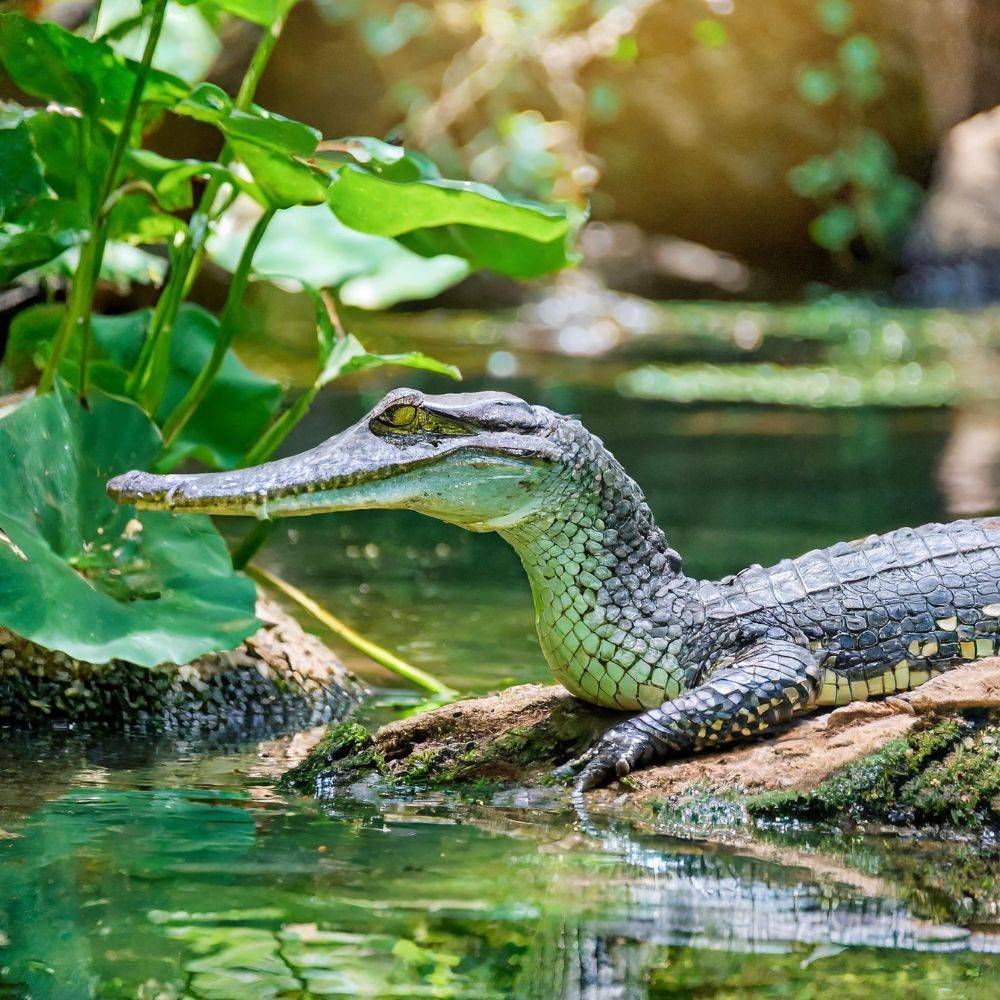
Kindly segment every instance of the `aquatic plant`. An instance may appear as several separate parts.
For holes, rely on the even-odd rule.
[[[114,1],[78,33],[13,12],[0,15],[0,60],[15,87],[40,103],[0,105],[0,282],[45,288],[53,300],[60,276],[71,275],[65,300],[26,307],[12,322],[0,374],[0,389],[31,389],[0,422],[0,451],[7,470],[0,500],[0,623],[42,645],[101,663],[118,657],[148,666],[233,646],[256,629],[253,585],[233,567],[213,526],[205,519],[160,517],[112,508],[102,489],[108,475],[139,465],[167,471],[188,458],[225,470],[271,457],[323,386],[344,374],[393,364],[460,377],[456,368],[419,353],[372,354],[340,324],[338,298],[367,309],[434,294],[478,268],[488,268],[520,279],[555,271],[573,261],[572,238],[583,214],[573,205],[544,205],[507,197],[484,185],[446,180],[427,156],[368,136],[326,140],[314,128],[256,106],[253,95],[295,0]],[[246,369],[232,350],[245,290],[252,279],[271,281],[312,296],[317,316],[317,371],[310,388],[281,412],[281,385]],[[260,26],[261,37],[235,97],[200,79],[219,47],[211,25],[236,17]],[[142,146],[147,134],[167,115],[214,127],[223,141],[216,160],[171,159]],[[160,284],[154,307],[111,317],[92,313],[100,281]],[[217,315],[185,301],[206,255],[232,272],[224,307]],[[267,537],[259,530],[240,548],[240,568]]]

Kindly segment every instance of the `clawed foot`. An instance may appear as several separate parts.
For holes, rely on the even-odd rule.
[[[652,757],[654,749],[647,736],[624,725],[610,730],[598,743],[578,758],[553,771],[553,777],[563,782],[575,777],[573,788],[574,797],[580,796],[583,792],[609,784],[613,779],[625,777]]]

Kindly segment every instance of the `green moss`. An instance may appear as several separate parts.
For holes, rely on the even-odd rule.
[[[845,766],[811,792],[770,792],[746,800],[748,815],[760,820],[805,819],[823,821],[873,821],[912,825],[942,825],[969,830],[1000,825],[1000,730],[989,725],[976,732],[969,722],[949,718],[926,730],[892,741],[874,754]]]
[[[918,822],[972,828],[985,825],[1000,826],[1000,734],[993,726],[973,736],[967,737],[945,758],[934,763],[912,779],[903,790],[905,799]]]
[[[557,706],[535,723],[512,726],[491,738],[484,738],[460,719],[444,727],[422,723],[415,717],[413,729],[404,736],[397,732],[393,745],[419,747],[402,756],[389,749],[389,760],[380,751],[379,735],[372,737],[356,722],[335,726],[302,763],[288,773],[281,782],[285,788],[315,793],[319,782],[345,783],[374,774],[394,784],[430,788],[452,788],[479,798],[504,783],[523,782],[553,768],[591,744],[610,724],[609,713],[575,702],[567,702]]]
[[[332,727],[301,763],[290,769],[280,780],[279,785],[282,789],[310,794],[315,793],[317,782],[329,774],[335,762],[337,772],[358,776],[373,772],[384,775],[386,770],[384,758],[376,749],[370,736],[363,726],[354,722],[346,722]]]

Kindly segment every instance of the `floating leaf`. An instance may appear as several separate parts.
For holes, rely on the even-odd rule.
[[[431,178],[407,182],[390,181],[378,171],[362,165],[348,163],[334,170],[327,196],[328,204],[342,222],[354,229],[371,234],[392,237],[422,256],[448,254],[466,259],[474,268],[488,268],[513,277],[527,278],[558,270],[575,259],[568,245],[583,216],[572,206],[544,205],[520,199],[506,198],[488,185]]]
[[[277,212],[269,225],[253,258],[253,273],[285,286],[291,281],[317,288],[334,288],[343,303],[366,309],[387,308],[401,301],[431,298],[466,277],[470,269],[465,259],[447,255],[426,258],[409,251],[392,239],[364,234],[342,224],[326,206],[300,206]],[[218,264],[233,271],[257,215],[243,199],[224,216],[208,244],[209,253]]]
[[[870,371],[826,366],[783,366],[772,363],[716,365],[705,363],[670,365],[646,365],[620,377],[617,384],[622,394],[635,398],[665,400],[677,402],[703,401],[828,408],[867,406],[944,406],[954,403],[959,388],[953,365],[946,363],[918,367],[911,364],[884,365]]]
[[[161,446],[153,423],[134,404],[93,392],[86,409],[61,385],[56,391],[31,400],[0,421],[0,457],[7,473],[0,481],[0,528],[13,544],[0,544],[0,623],[47,648],[100,664],[118,658],[148,667],[163,662],[184,663],[208,651],[233,648],[256,629],[253,584],[233,572],[225,545],[207,517],[142,512],[113,504],[103,489],[108,478],[126,470],[147,467]]]

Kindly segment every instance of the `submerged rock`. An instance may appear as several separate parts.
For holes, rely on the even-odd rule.
[[[969,664],[934,679],[914,691],[877,701],[855,703],[802,721],[766,739],[712,753],[696,755],[636,773],[614,787],[589,793],[594,806],[611,804],[627,789],[629,807],[673,808],[695,799],[740,799],[740,813],[755,819],[798,819],[864,821],[971,828],[1000,827],[1000,731],[992,713],[1000,711],[1000,657]],[[427,787],[466,787],[494,783],[538,783],[554,768],[581,752],[621,715],[580,702],[559,686],[522,685],[493,696],[460,702],[390,723],[371,735],[355,723],[333,728],[303,763],[285,777],[286,786],[313,793],[376,775],[389,782]]]
[[[264,625],[235,650],[209,653],[186,665],[163,664],[151,670],[118,660],[105,664],[92,664],[43,648],[0,627],[0,725],[30,726],[53,721],[84,722],[126,728],[147,726],[168,731],[214,730],[317,725],[343,716],[357,701],[364,689],[331,650],[272,602],[260,596],[255,612]]]

